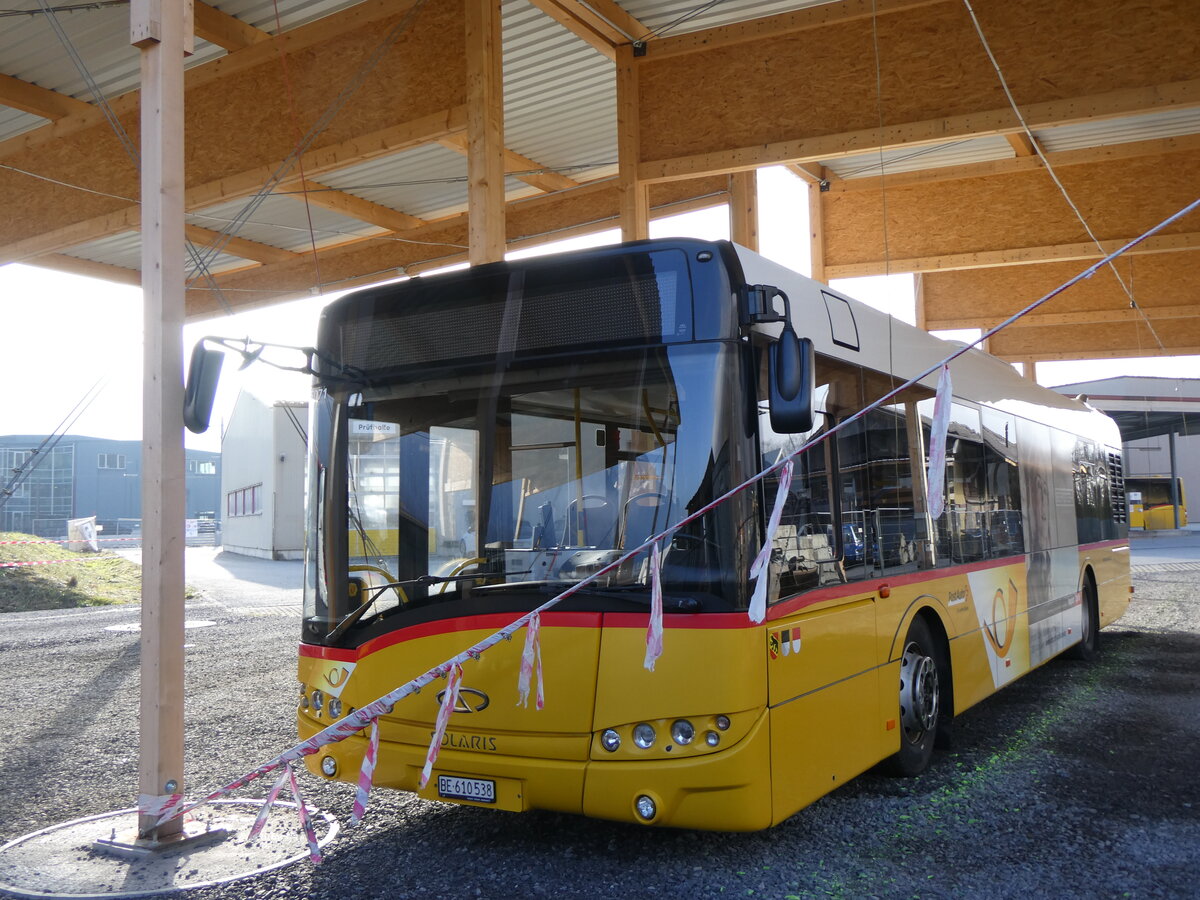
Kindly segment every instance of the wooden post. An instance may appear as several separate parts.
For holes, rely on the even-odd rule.
[[[475,265],[503,260],[506,243],[504,160],[501,12],[499,0],[467,0],[465,16],[466,34],[466,90],[467,98],[469,263]]]
[[[616,70],[619,205],[622,241],[648,239],[649,211],[648,185],[638,179],[638,165],[640,161],[640,134],[638,76],[632,45],[626,44],[617,47]]]
[[[757,186],[757,170],[734,173],[730,177],[730,227],[731,237],[734,242],[756,252],[759,248],[758,231]]]
[[[810,264],[811,278],[826,284],[823,212],[820,183],[809,181],[808,186],[808,201],[810,244]]]
[[[1036,366],[1036,360],[1032,359],[1024,359],[1022,362],[1024,376],[1035,383],[1037,383]]]
[[[141,196],[142,280],[144,299],[144,377],[142,459],[142,568],[139,833],[155,841],[181,834],[181,818],[156,829],[150,809],[172,795],[183,793],[185,472],[183,440],[182,332],[184,315],[184,178],[183,61],[192,48],[192,0],[133,0],[130,12],[131,42],[141,50]]]
[[[915,311],[915,326],[922,330],[928,331],[924,277],[924,273],[916,273],[914,277]]]

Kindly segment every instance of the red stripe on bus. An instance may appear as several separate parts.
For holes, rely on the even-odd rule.
[[[490,632],[499,631],[520,617],[520,613],[494,613],[426,622],[400,629],[380,636],[357,648],[352,649],[330,648],[300,643],[300,655],[306,657],[351,662],[365,657],[393,645],[415,639],[437,635],[482,630]],[[602,613],[580,612],[556,612],[552,610],[541,614],[543,627],[575,627],[598,628],[601,624]]]
[[[1125,549],[1129,547],[1128,541],[1117,539],[1079,545],[1079,551],[1099,549],[1113,547],[1119,547]]]
[[[1021,555],[938,569],[924,570],[903,575],[875,577],[864,583],[834,585],[806,593],[772,607],[768,612],[768,622],[793,614],[800,610],[824,601],[847,598],[857,595],[875,595],[882,586],[896,587],[933,581],[949,577],[960,576],[967,573],[1018,564],[1025,565],[1025,557]]]
[[[663,617],[664,629],[727,629],[755,627],[755,623],[749,620],[747,613],[743,612],[723,613],[669,614]],[[604,627],[637,628],[646,629],[648,621],[648,613],[605,613]]]

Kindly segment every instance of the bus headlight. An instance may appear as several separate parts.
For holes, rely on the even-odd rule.
[[[655,743],[656,737],[655,729],[650,725],[646,723],[641,723],[636,725],[633,731],[633,738],[635,745],[643,749],[648,749]]]
[[[680,745],[686,745],[691,743],[695,735],[695,730],[692,724],[687,720],[680,719],[672,723],[671,730],[671,735],[673,740]]]
[[[731,722],[730,718],[725,715],[720,715],[716,717],[715,723],[718,729],[722,731],[726,731],[730,728]]]
[[[328,706],[329,716],[333,719],[340,718],[343,705],[341,700],[336,697],[331,697],[328,702]]]
[[[717,747],[720,742],[720,735],[714,731],[707,731],[705,737],[705,742],[708,747]]]
[[[333,757],[325,756],[321,762],[321,771],[328,777],[334,777],[337,773],[337,762]]]
[[[321,714],[324,704],[324,693],[318,689],[312,690],[311,699],[311,704],[315,714],[319,716]]]
[[[606,729],[601,736],[601,744],[604,749],[610,752],[614,752],[620,747],[621,741],[620,733],[613,729]]]

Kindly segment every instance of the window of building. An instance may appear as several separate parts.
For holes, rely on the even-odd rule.
[[[187,474],[204,475],[216,475],[216,463],[212,461],[188,460],[187,465]]]
[[[126,458],[124,454],[108,453],[98,453],[97,469],[120,469],[122,470],[126,468]]]
[[[228,518],[262,514],[261,503],[262,485],[258,484],[226,493],[226,514]]]

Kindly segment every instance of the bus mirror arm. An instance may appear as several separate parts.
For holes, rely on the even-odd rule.
[[[317,377],[327,383],[363,385],[367,380],[362,372],[354,367],[344,365],[313,348],[253,341],[249,338],[237,339],[206,335],[200,339],[193,348],[185,386],[184,409],[184,424],[193,433],[203,433],[208,429],[224,356],[222,350],[230,350],[244,357],[239,371],[259,361],[278,369]],[[305,364],[297,366],[283,365],[262,356],[267,347],[298,351],[304,355]],[[210,347],[205,345],[214,343],[218,347]],[[317,363],[322,364],[319,372]]]

